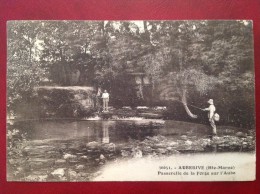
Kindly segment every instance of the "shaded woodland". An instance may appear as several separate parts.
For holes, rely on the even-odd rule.
[[[196,115],[201,116],[201,111],[188,105],[193,105],[204,108],[209,98],[213,98],[218,111],[221,116],[221,122],[237,126],[250,127],[254,126],[255,121],[254,106],[254,68],[252,23],[248,21],[236,21],[231,21],[14,21],[8,22],[8,54],[7,103],[8,113],[16,114],[24,104],[30,104],[30,108],[33,108],[37,95],[34,88],[41,86],[87,86],[97,88],[107,89],[111,95],[111,105],[117,108],[124,106],[168,106],[165,114],[167,119],[188,120]]]

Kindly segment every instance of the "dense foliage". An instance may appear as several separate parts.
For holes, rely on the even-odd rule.
[[[175,105],[182,103],[188,115],[195,118],[201,113],[194,109],[190,110],[189,104],[200,106],[207,106],[206,102],[208,98],[213,98],[222,117],[222,122],[229,122],[238,125],[243,124],[254,125],[254,87],[252,22],[246,21],[140,21],[136,22],[124,21],[94,21],[90,22],[82,21],[14,21],[8,23],[8,112],[16,112],[21,103],[32,101],[34,94],[34,88],[39,85],[84,85],[98,87],[109,90],[114,104],[137,106],[141,103],[151,105],[160,104]],[[128,74],[141,73],[147,76],[149,80],[149,86],[145,87],[142,82],[137,85]],[[150,97],[145,99],[145,95]]]

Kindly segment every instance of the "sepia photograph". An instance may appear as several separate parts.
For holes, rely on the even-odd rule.
[[[7,125],[6,133],[7,147],[6,171],[7,181],[38,182],[76,182],[99,181],[254,181],[256,172],[255,157],[256,136],[255,131],[255,83],[254,60],[253,25],[252,20],[153,20],[114,21],[38,20],[14,20],[7,22]]]

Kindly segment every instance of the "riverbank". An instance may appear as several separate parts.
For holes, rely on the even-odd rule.
[[[163,115],[166,111],[166,107],[153,107],[139,106],[135,108],[132,108],[128,106],[127,106],[120,108],[116,109],[112,107],[109,107],[109,111],[105,112],[102,111],[98,112],[93,112],[87,116],[83,117],[68,117],[64,116],[62,117],[51,115],[53,116],[47,117],[28,117],[30,118],[25,117],[26,115],[21,116],[21,115],[16,116],[10,115],[7,116],[7,122],[21,121],[30,120],[131,120],[152,119],[163,119]]]

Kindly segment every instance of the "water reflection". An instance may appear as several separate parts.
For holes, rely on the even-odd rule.
[[[109,143],[109,122],[102,122],[102,143]]]
[[[18,122],[14,124],[14,128],[16,128],[27,134],[27,140],[55,140],[68,141],[73,140],[74,143],[81,139],[84,143],[95,142],[106,144],[110,143],[121,144],[128,144],[137,141],[142,141],[149,137],[161,135],[166,137],[172,141],[187,140],[186,145],[200,139],[208,139],[209,128],[204,125],[183,122],[173,121],[166,121],[161,123],[143,120],[139,121],[79,121],[60,120],[56,121],[36,121]],[[225,148],[225,146],[219,148],[215,145],[211,145],[208,149],[212,153]],[[229,135],[226,130],[219,130],[220,136]],[[232,131],[233,134],[236,133]]]
[[[73,130],[71,135],[74,137],[77,137],[78,135],[78,122],[73,122],[72,125],[74,130]]]
[[[28,140],[38,140],[51,139],[62,140],[77,139],[79,138],[84,139],[88,142],[94,141],[102,143],[110,143],[111,141],[114,143],[121,143],[126,142],[130,139],[143,140],[147,136],[151,136],[159,134],[172,134],[171,129],[169,131],[168,127],[163,124],[161,125],[153,124],[149,122],[131,121],[65,121],[35,121],[19,122],[15,123],[14,128],[17,128],[23,132],[28,134],[27,135]]]

